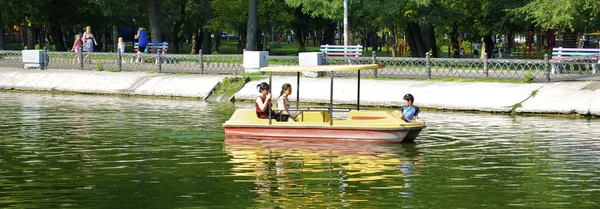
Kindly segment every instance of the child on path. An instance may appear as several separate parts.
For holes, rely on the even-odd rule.
[[[76,59],[79,64],[81,62],[78,59],[80,51],[81,53],[81,49],[83,42],[79,34],[76,34],[75,37],[72,49],[70,50],[74,52],[75,52],[75,57],[74,57],[72,62],[74,65],[75,61]]]
[[[415,122],[419,123],[424,124],[424,121],[419,120],[418,114],[420,113],[420,109],[416,106],[413,105],[414,101],[414,96],[411,94],[406,94],[403,98],[405,105],[400,108],[400,112],[398,116],[399,117],[406,122]]]
[[[126,63],[125,59],[124,58],[125,49],[125,45],[124,41],[122,37],[119,37],[118,40],[118,50],[119,50],[122,62],[122,63]]]

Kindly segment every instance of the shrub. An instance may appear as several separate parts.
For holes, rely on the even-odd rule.
[[[276,49],[283,48],[283,47],[280,43],[276,42],[271,42],[269,43],[268,44],[268,48],[271,49]]]
[[[103,69],[103,67],[101,63],[99,61],[96,65],[96,69],[99,71],[102,71]]]
[[[524,84],[525,83],[533,83],[534,81],[534,76],[532,72],[531,71],[527,71],[523,76],[522,80]]]

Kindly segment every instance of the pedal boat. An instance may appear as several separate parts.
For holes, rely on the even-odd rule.
[[[270,67],[261,68],[260,71],[269,73],[269,84],[271,85],[273,73],[292,72],[297,72],[297,82],[296,91],[297,95],[296,108],[290,111],[300,112],[295,122],[279,122],[274,119],[259,119],[255,109],[237,109],[232,115],[230,119],[223,124],[226,137],[261,139],[272,139],[295,140],[323,142],[321,141],[347,141],[392,142],[413,142],[426,126],[420,123],[408,123],[398,117],[399,111],[387,110],[366,110],[360,108],[360,70],[383,69],[384,65],[371,64],[369,65],[327,65],[311,67],[292,66]],[[329,108],[325,107],[299,108],[300,74],[301,72],[329,72],[331,79]],[[334,73],[340,71],[357,71],[358,90],[356,108],[333,108],[333,102]],[[342,112],[346,112],[348,116],[344,119],[336,119],[336,115]]]

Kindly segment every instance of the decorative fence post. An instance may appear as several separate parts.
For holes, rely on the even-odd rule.
[[[545,80],[546,82],[550,82],[550,68],[549,55],[547,54],[545,54],[544,57],[545,76]]]
[[[122,52],[120,48],[118,48],[117,53],[118,57],[117,62],[118,62],[117,64],[119,72],[122,70]]]
[[[198,53],[199,59],[199,65],[201,73],[202,74],[204,74],[204,66],[203,55],[202,50],[199,50],[199,55]],[[237,74],[237,72],[236,72],[233,74]]]
[[[426,54],[426,71],[427,79],[431,79],[431,64],[430,55],[427,51]]]
[[[157,55],[158,69],[158,73],[161,73],[162,68],[161,63],[162,63],[161,60],[161,55],[160,50],[157,50]]]
[[[376,51],[372,51],[372,64],[377,64],[376,55]],[[378,69],[374,69],[373,72],[374,78],[377,78]]]
[[[83,46],[80,46],[79,49],[79,53],[78,51],[79,58],[80,70],[83,70],[83,55],[82,50],[83,52]]]
[[[489,78],[489,70],[487,54],[486,52],[482,52],[483,54],[483,64],[484,74],[486,79]]]

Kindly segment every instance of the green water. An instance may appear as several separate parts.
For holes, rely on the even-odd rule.
[[[0,208],[310,208],[596,208],[600,208],[600,123],[596,120],[537,117],[512,117],[504,115],[436,112],[423,112],[421,116],[429,125],[415,144],[323,144],[225,139],[221,125],[237,107],[252,107],[252,104],[208,103],[200,101],[140,98],[0,92]]]

